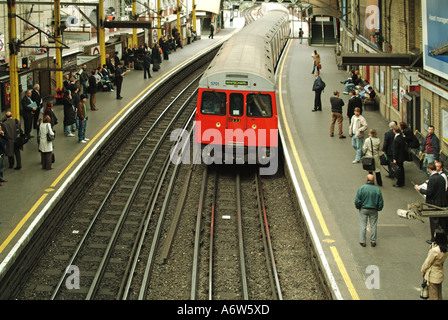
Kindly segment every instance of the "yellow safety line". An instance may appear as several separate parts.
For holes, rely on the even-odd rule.
[[[3,243],[1,244],[0,249],[0,254],[4,249],[10,242],[34,212],[37,208],[44,200],[48,195],[48,193],[44,193],[40,198],[33,206],[9,235]]]
[[[302,164],[291,134],[285,111],[282,94],[282,79],[279,75],[279,86],[278,93],[279,91],[280,109],[285,120],[284,122],[285,128],[292,150],[292,152],[307,193],[319,223],[325,236],[330,236],[330,234],[315,196],[313,192],[305,171]],[[354,300],[359,300],[359,297],[352,283],[344,265],[335,246],[330,247],[340,272],[351,295]],[[283,70],[286,59],[281,62],[280,75],[283,74]],[[285,56],[287,56],[292,43],[292,40],[288,46]]]
[[[337,264],[341,274],[353,299],[354,300],[359,300],[359,297],[353,285],[345,267],[340,257],[336,247],[332,246],[330,246],[333,256]]]
[[[102,134],[124,111],[128,109],[130,105],[144,93],[157,83],[157,80],[141,91],[142,92],[133,99],[105,125],[98,133],[83,149],[65,169],[56,179],[51,185],[53,189],[67,173],[89,148],[91,143],[98,139]],[[41,197],[33,206],[19,223],[0,246],[0,253],[1,253],[23,226],[30,217],[44,200],[48,195],[48,193],[44,193]]]
[[[51,185],[53,189],[67,173],[74,165],[83,155],[88,149],[93,142],[97,140],[100,136],[124,111],[128,109],[131,104],[143,94],[147,91],[159,81],[161,77],[154,80],[154,82],[149,85],[144,89],[133,99],[104,126],[98,133],[83,149],[64,170],[55,180]],[[48,195],[48,193],[44,193],[41,197],[33,206],[10,234],[0,247],[0,253],[1,253],[27,221],[34,212]],[[166,73],[167,74],[171,73],[175,69],[180,66],[175,66]],[[208,49],[206,48],[201,51],[195,55],[192,59]]]

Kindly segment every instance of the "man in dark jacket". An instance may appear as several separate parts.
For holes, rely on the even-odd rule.
[[[124,98],[122,97],[121,96],[121,90],[123,81],[123,77],[125,73],[125,71],[123,67],[123,63],[120,61],[119,60],[115,73],[116,94],[116,98],[120,100]]]
[[[393,145],[393,161],[399,168],[396,176],[398,181],[392,187],[400,187],[404,186],[405,182],[405,178],[404,165],[403,165],[407,158],[407,148],[405,139],[403,136],[399,127],[395,125],[393,129],[395,135]]]
[[[143,63],[144,75],[144,79],[147,79],[147,73],[149,78],[152,78],[150,73],[151,61],[151,56],[148,52],[144,54]]]
[[[315,76],[315,80],[313,84],[313,88],[312,89],[315,93],[314,109],[312,109],[312,112],[318,111],[322,111],[321,94],[324,89],[323,81],[319,75],[319,72],[316,71],[314,74]]]
[[[434,205],[440,207],[447,207],[448,205],[446,194],[446,183],[444,178],[437,171],[434,161],[427,164],[427,169],[430,174],[426,189],[416,184],[414,188],[422,194],[426,195],[426,203]],[[430,244],[434,241],[434,233],[437,228],[440,228],[447,231],[447,218],[443,217],[429,217],[430,223],[431,240],[426,241]]]
[[[333,137],[334,135],[334,126],[337,119],[338,122],[339,138],[342,139],[347,137],[343,135],[342,128],[343,121],[342,108],[344,106],[344,102],[340,97],[339,98],[340,94],[338,90],[334,91],[334,96],[330,98],[331,107],[332,111],[332,118],[330,128],[330,136]]]
[[[34,102],[31,98],[32,94],[31,90],[27,90],[24,96],[21,101],[22,111],[22,115],[24,119],[24,125],[25,133],[28,137],[28,139],[32,138],[31,132],[33,124],[34,115],[37,111],[37,107],[30,107],[30,105]]]
[[[349,125],[352,117],[353,117],[355,108],[357,107],[360,108],[360,114],[362,114],[362,100],[358,95],[357,97],[356,92],[357,91],[353,90],[350,92],[351,96],[348,102],[347,111],[347,116],[349,120]]]
[[[92,71],[92,75],[89,78],[89,85],[88,90],[91,95],[90,98],[90,106],[92,111],[96,111],[99,110],[96,106],[96,101],[97,85],[98,81],[96,76],[97,72],[96,68],[95,70]]]
[[[425,138],[420,149],[420,158],[424,152],[425,156],[423,165],[426,167],[428,163],[433,162],[439,161],[440,149],[440,143],[438,138],[435,134],[434,131],[434,127],[433,125],[429,125],[428,129],[428,133]],[[428,178],[430,174],[427,170]]]
[[[386,154],[387,158],[389,159],[388,168],[389,175],[386,177],[390,178],[394,178],[393,174],[391,171],[391,164],[393,160],[393,145],[395,134],[393,130],[393,127],[397,125],[397,123],[393,121],[389,123],[389,126],[390,130],[385,133],[384,136],[383,148],[382,149],[383,154]]]

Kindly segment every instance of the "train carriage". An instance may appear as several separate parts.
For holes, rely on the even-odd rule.
[[[212,158],[211,162],[220,163],[237,160],[252,163],[263,163],[261,158],[265,159],[274,156],[278,143],[278,122],[275,92],[275,68],[288,37],[290,30],[287,9],[277,7],[244,28],[228,40],[221,48],[201,79],[199,85],[196,115],[195,142],[200,143],[205,151],[202,155]],[[228,157],[230,151],[232,156]]]

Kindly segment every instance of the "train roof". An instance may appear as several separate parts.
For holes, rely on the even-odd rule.
[[[288,19],[287,11],[279,10],[273,10],[250,24],[231,37],[221,48],[201,79],[199,86],[203,88],[226,89],[230,89],[236,86],[242,90],[273,91],[275,84],[275,79],[274,66],[272,62],[270,42],[281,24]]]

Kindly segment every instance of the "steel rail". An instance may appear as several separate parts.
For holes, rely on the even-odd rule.
[[[267,218],[266,207],[264,203],[264,199],[263,190],[259,173],[255,173],[255,180],[257,197],[259,216],[260,220],[260,224],[263,236],[263,242],[265,250],[266,262],[268,266],[268,269],[272,291],[276,299],[283,300],[281,288],[278,276],[271,238],[270,233],[269,226]]]

